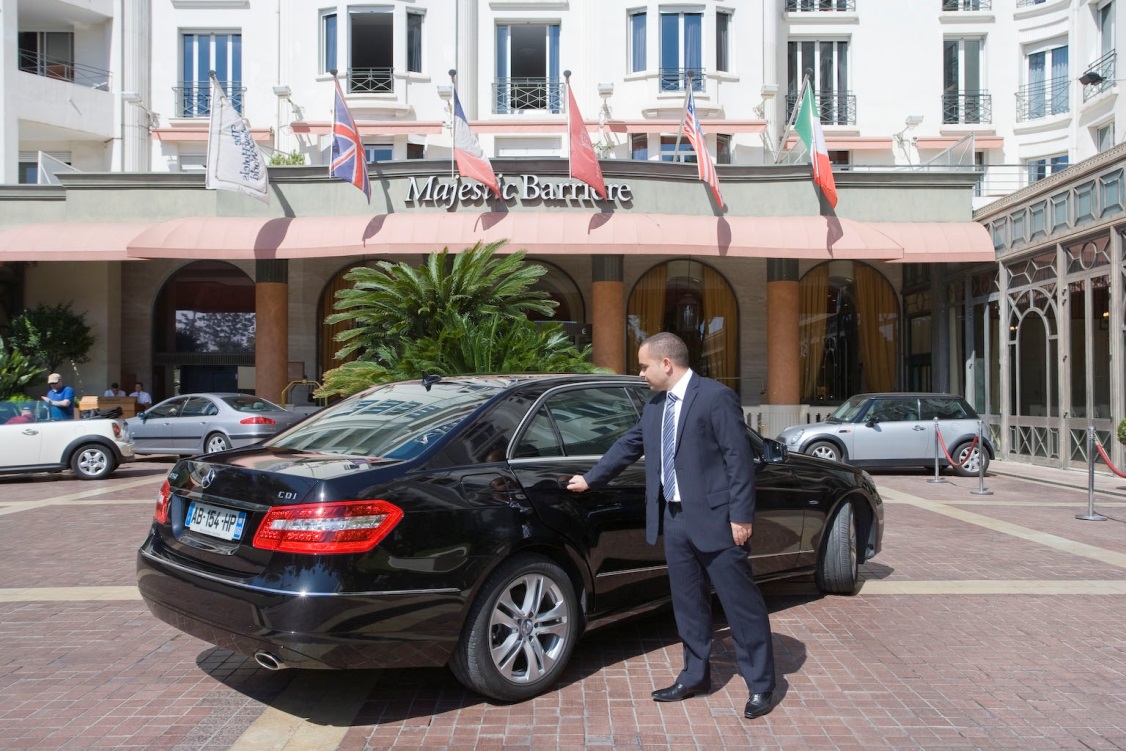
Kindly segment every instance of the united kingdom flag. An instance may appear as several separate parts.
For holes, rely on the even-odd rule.
[[[351,183],[364,192],[370,204],[370,190],[365,151],[357,128],[344,100],[338,80],[335,85],[335,101],[334,108],[333,137],[330,154],[330,174]]]

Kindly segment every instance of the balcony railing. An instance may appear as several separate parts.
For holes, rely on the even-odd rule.
[[[991,95],[977,91],[943,94],[943,124],[989,124],[992,120],[992,114]]]
[[[506,114],[528,110],[547,111],[557,115],[562,112],[563,82],[542,77],[498,78],[493,86],[494,114]]]
[[[66,81],[82,86],[104,90],[109,90],[111,72],[96,67],[50,58],[32,51],[22,50],[19,53],[19,67],[21,71],[49,78]]]
[[[992,0],[942,0],[942,11],[987,11],[992,10]]]
[[[856,96],[845,91],[843,92],[823,92],[813,93],[814,105],[818,110],[820,123],[830,125],[856,125]],[[787,97],[787,103],[786,116],[788,121],[798,103],[798,93],[789,93]]]
[[[856,0],[786,0],[785,12],[814,12],[837,11],[856,11]]]
[[[1021,122],[1069,112],[1069,95],[1068,90],[1071,78],[1064,76],[1034,84],[1030,84],[1020,88],[1016,94],[1016,107],[1017,121]]]
[[[1111,50],[1089,66],[1080,80],[1091,80],[1083,86],[1083,97],[1085,101],[1114,86],[1116,63],[1116,50]]]
[[[685,91],[690,79],[692,83],[692,91],[697,92],[705,91],[706,76],[704,68],[660,68],[659,72],[660,88],[661,92]]]
[[[394,94],[393,68],[389,67],[382,68],[354,68],[348,71],[348,93],[363,93]]]
[[[1016,0],[1016,8],[1026,7],[1043,4],[1047,1],[1045,0]]]
[[[183,82],[183,86],[173,87],[177,108],[177,117],[188,118],[209,117],[211,110],[211,88],[209,83]],[[246,88],[239,86],[239,82],[223,83],[224,93],[237,112],[243,113],[243,98]]]

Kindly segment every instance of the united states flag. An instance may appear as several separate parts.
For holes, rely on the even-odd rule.
[[[357,128],[344,100],[338,80],[335,85],[334,117],[330,155],[330,174],[351,183],[364,192],[370,204],[370,185],[368,177],[365,151]]]
[[[723,208],[723,201],[720,193],[717,173],[707,148],[706,140],[697,115],[691,86],[689,82],[686,111],[683,125],[683,129],[697,156],[699,179],[710,185],[719,207]]]

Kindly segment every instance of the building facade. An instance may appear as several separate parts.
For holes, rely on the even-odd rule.
[[[1055,408],[1048,389],[1012,396],[1014,359],[1034,347],[1003,344],[1002,317],[1004,268],[1031,250],[999,240],[993,209],[1023,195],[1031,227],[1036,195],[1113,154],[1119,103],[1115,44],[1121,23],[1114,0],[785,0],[677,3],[576,0],[438,0],[310,3],[297,0],[0,0],[3,99],[0,109],[0,286],[8,315],[38,303],[72,299],[96,326],[99,350],[77,375],[94,390],[102,381],[144,379],[158,397],[212,387],[251,388],[278,399],[289,381],[317,377],[335,363],[333,332],[321,323],[347,268],[386,259],[416,261],[427,251],[504,238],[550,268],[544,282],[577,340],[593,343],[596,362],[627,371],[638,336],[666,327],[686,335],[703,370],[738,388],[749,413],[769,434],[862,390],[936,389],[972,394],[1012,457],[1068,464],[1060,399],[1076,400],[1077,385],[1055,380]],[[308,166],[271,168],[271,204],[202,190],[212,70],[263,150]],[[507,187],[505,201],[459,201],[452,184],[450,106],[454,91]],[[367,148],[373,199],[325,176],[335,78],[339,81]],[[808,183],[808,158],[786,126],[808,74],[835,170],[842,202],[831,212]],[[567,186],[566,88],[571,87],[616,196],[604,204]],[[695,175],[691,146],[679,134],[687,88],[691,87],[729,208],[720,211]],[[1106,401],[1097,383],[1084,384],[1085,415],[1069,409],[1067,420],[1120,418],[1122,399],[1108,374]],[[1121,281],[1106,287],[1108,317],[1121,306]],[[1113,270],[1123,264],[1108,229],[1106,259]],[[1100,357],[1100,344],[1084,339],[1084,356]],[[1041,450],[1055,429],[1057,450]]]

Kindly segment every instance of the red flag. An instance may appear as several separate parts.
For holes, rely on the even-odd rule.
[[[583,119],[579,110],[570,85],[568,85],[569,104],[568,109],[570,144],[569,153],[570,177],[581,181],[591,187],[601,200],[606,200],[607,193],[602,172]]]
[[[723,203],[720,193],[717,173],[708,151],[705,139],[696,111],[691,86],[691,81],[689,78],[687,103],[683,127],[686,136],[692,145],[697,156],[699,179],[707,183],[711,188],[718,204],[722,209]]]

